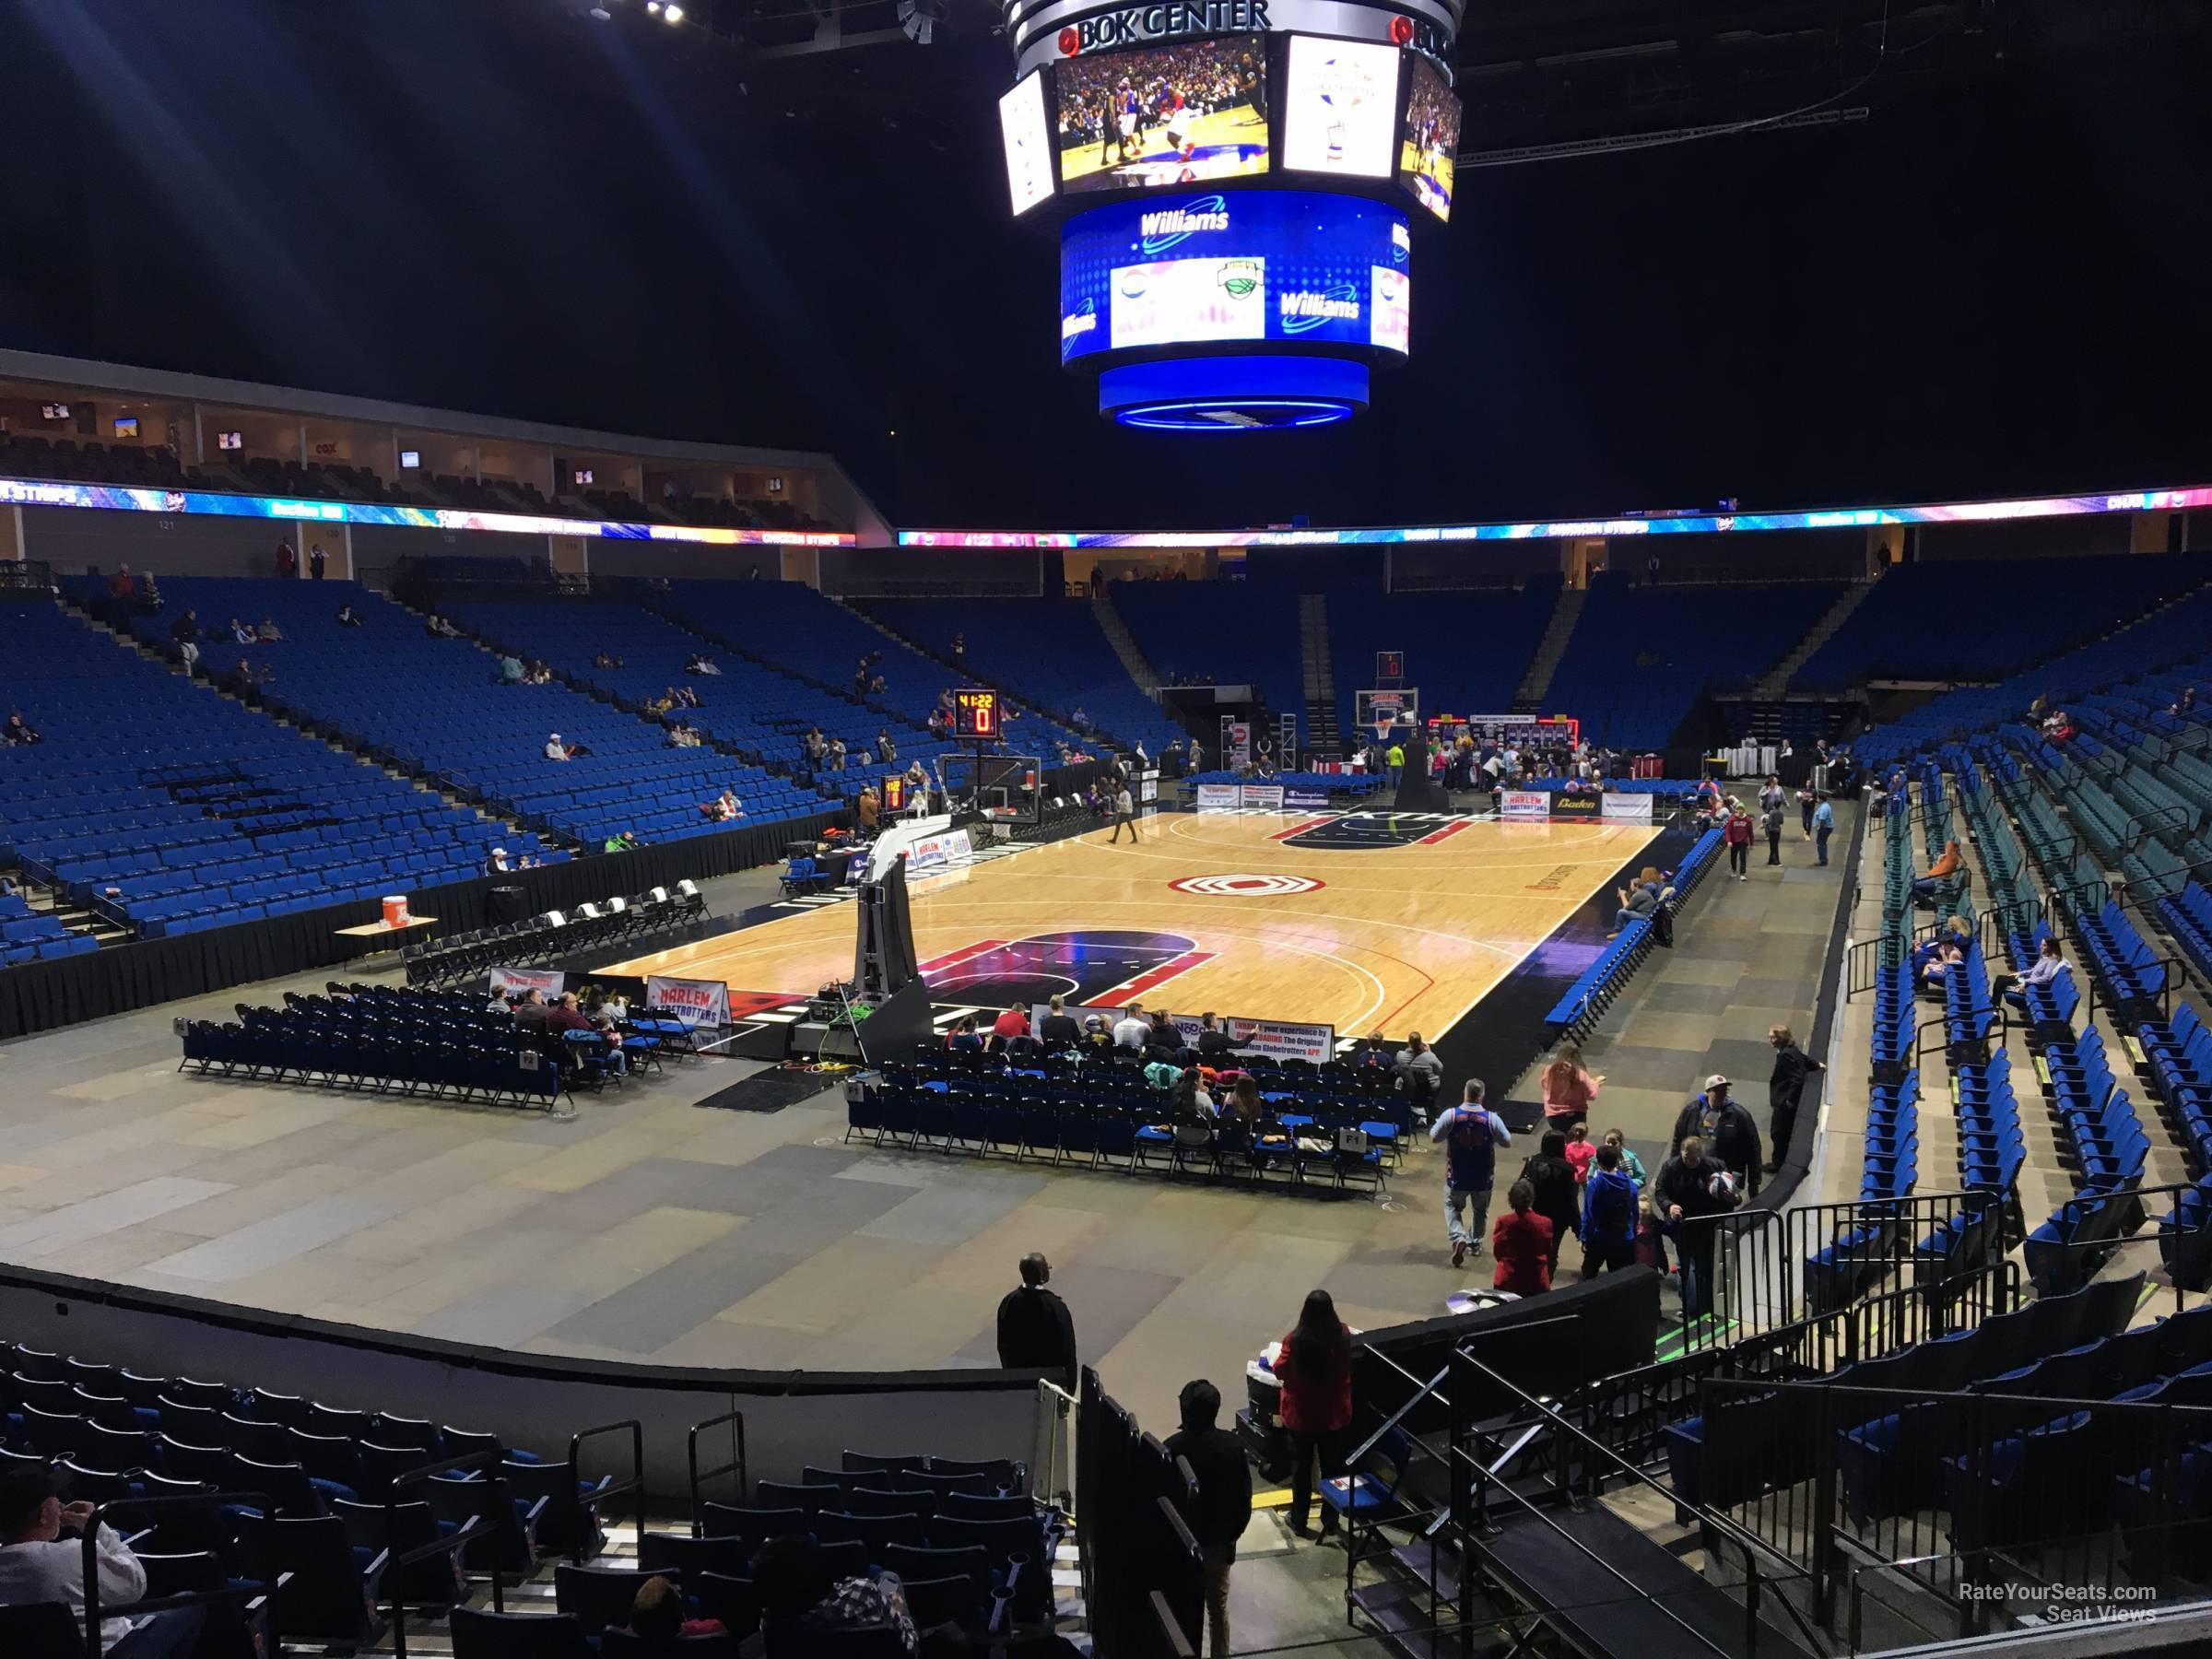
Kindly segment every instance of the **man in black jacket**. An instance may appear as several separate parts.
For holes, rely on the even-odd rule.
[[[1729,1078],[1716,1074],[1707,1078],[1704,1091],[1687,1103],[1673,1127],[1669,1156],[1680,1154],[1685,1138],[1695,1135],[1703,1138],[1708,1154],[1747,1182],[1747,1195],[1756,1196],[1763,1163],[1760,1138],[1751,1113],[1731,1098]]]
[[[1770,1083],[1771,1124],[1770,1136],[1772,1159],[1764,1165],[1766,1173],[1776,1173],[1781,1160],[1787,1156],[1807,1074],[1824,1069],[1822,1063],[1812,1060],[1797,1046],[1789,1027],[1777,1025],[1771,1029],[1769,1040],[1776,1053]]]
[[[1049,1373],[1049,1379],[1072,1395],[1077,1393],[1077,1355],[1071,1312],[1062,1299],[1045,1288],[1050,1277],[1049,1262],[1041,1253],[1030,1253],[1018,1265],[1023,1284],[1002,1300],[997,1315],[997,1345],[1001,1367],[1008,1369],[1041,1369]]]
[[[1201,1064],[1219,1067],[1236,1046],[1228,1033],[1220,1029],[1215,1012],[1202,1012],[1195,1045]]]
[[[1686,1325],[1712,1311],[1714,1295],[1719,1223],[1712,1219],[1735,1208],[1738,1201],[1724,1170],[1705,1155],[1705,1143],[1694,1133],[1683,1138],[1677,1152],[1663,1164],[1653,1182],[1652,1207],[1664,1230],[1674,1241],[1680,1269],[1679,1288],[1683,1318]]]
[[[1208,1633],[1206,1653],[1218,1658],[1231,1652],[1228,1616],[1229,1573],[1252,1510],[1252,1476],[1242,1447],[1234,1434],[1217,1426],[1221,1396],[1211,1382],[1199,1378],[1185,1384],[1178,1397],[1182,1430],[1165,1441],[1167,1453],[1186,1462],[1197,1485],[1196,1503],[1184,1517],[1202,1550]]]
[[[1037,1037],[1049,1053],[1064,1053],[1077,1046],[1081,1041],[1081,1030],[1075,1018],[1065,1012],[1065,1000],[1063,995],[1056,994],[1050,998],[1050,1010],[1039,1023]]]

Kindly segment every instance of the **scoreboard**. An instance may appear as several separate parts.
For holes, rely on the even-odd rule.
[[[955,734],[959,738],[983,741],[996,740],[1001,735],[999,695],[997,689],[986,688],[964,688],[954,691]]]

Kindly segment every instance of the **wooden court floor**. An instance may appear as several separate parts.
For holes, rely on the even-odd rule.
[[[1651,826],[1430,819],[1401,823],[1399,844],[1315,846],[1348,820],[1284,816],[1177,814],[1146,820],[1140,844],[1112,844],[1103,830],[982,864],[965,875],[917,885],[910,903],[917,953],[936,1001],[996,1006],[1057,988],[1077,1002],[1117,1004],[1135,997],[1154,1007],[1332,1024],[1341,1032],[1441,1035],[1657,835]],[[801,994],[852,973],[855,916],[848,904],[814,907],[719,937],[600,967],[600,972],[723,979],[736,991]]]

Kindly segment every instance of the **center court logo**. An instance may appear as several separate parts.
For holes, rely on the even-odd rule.
[[[1320,292],[1306,290],[1288,290],[1280,296],[1279,307],[1284,335],[1302,334],[1333,321],[1357,322],[1361,312],[1353,286],[1344,283]]]
[[[1193,200],[1188,206],[1146,211],[1140,216],[1140,251],[1149,256],[1178,245],[1196,234],[1222,232],[1229,230],[1231,220],[1223,196],[1216,194]]]
[[[1169,883],[1172,890],[1196,895],[1238,898],[1282,896],[1321,889],[1326,883],[1312,878],[1279,874],[1257,874],[1233,873],[1183,878]]]

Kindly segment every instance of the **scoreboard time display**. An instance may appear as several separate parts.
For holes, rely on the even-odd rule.
[[[955,732],[959,739],[995,740],[1001,734],[999,695],[997,689],[986,688],[964,688],[954,691]]]

